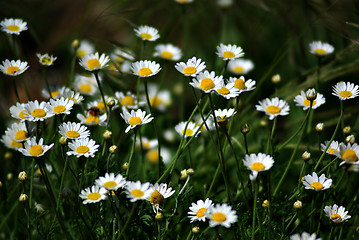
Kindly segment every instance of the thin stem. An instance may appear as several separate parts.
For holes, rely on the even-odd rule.
[[[51,100],[53,98],[51,92],[49,84],[47,78],[46,71],[46,67],[43,67],[43,76],[47,90]]]
[[[275,118],[273,122],[271,130],[269,134],[267,144],[267,148],[266,153],[272,155],[272,149],[273,149],[272,145],[272,141],[275,129],[276,128],[277,118]]]
[[[250,239],[254,240],[255,238],[254,239],[255,234],[255,230],[256,214],[256,207],[257,203],[258,191],[259,183],[257,182],[256,181],[255,186],[254,200],[253,205],[253,210],[252,227],[252,238]]]
[[[102,88],[99,78],[98,73],[98,71],[94,71],[94,75],[98,86],[100,91],[104,106],[106,113],[106,115],[109,119],[109,115],[106,103],[104,94]]]
[[[29,102],[31,99],[29,93],[24,80],[23,77],[20,77],[22,85],[23,85],[25,92],[26,95]]]
[[[211,191],[212,191],[212,189],[214,186],[214,184],[216,180],[219,173],[220,168],[220,164],[219,163],[216,169],[215,173],[212,179],[212,181],[209,188],[208,193],[207,191],[206,197],[207,197],[209,196]]]
[[[122,230],[120,233],[120,234],[117,239],[120,239],[121,237],[125,231],[132,218],[136,208],[137,204],[138,203],[134,203],[130,212],[129,217],[128,217]]]
[[[62,189],[65,176],[66,170],[67,170],[68,162],[68,156],[66,156],[65,164],[63,169],[60,185],[58,197],[57,201],[56,210],[57,211],[58,211],[60,203],[60,198]]]
[[[245,133],[243,133],[244,140],[245,146],[246,154],[249,154],[248,147],[247,138],[247,134]]]
[[[229,61],[230,60],[226,60],[224,66],[222,70],[221,75],[223,75],[228,65]]]
[[[335,162],[337,161],[338,157],[337,157],[333,159],[330,163],[326,164],[326,166],[321,170],[316,174],[318,175],[322,173],[328,168]]]
[[[16,97],[18,102],[20,103],[20,100],[17,88],[16,79],[14,79],[12,80],[15,93]]]
[[[129,173],[132,159],[134,150],[135,148],[136,141],[136,137],[137,133],[135,129],[134,131],[134,136],[133,143],[130,154],[128,162],[127,170],[126,171],[126,176],[128,180],[129,178]]]
[[[32,208],[32,203],[33,187],[34,172],[35,164],[35,158],[33,158],[32,161],[32,166],[30,178],[30,185],[29,200],[29,205],[30,211]],[[31,213],[31,211],[29,212]]]

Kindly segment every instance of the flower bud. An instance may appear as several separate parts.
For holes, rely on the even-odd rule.
[[[22,193],[19,198],[20,203],[21,202],[24,202],[28,200],[28,196],[26,194]]]
[[[264,200],[262,203],[262,207],[264,208],[268,208],[270,205],[270,201],[268,200]]]
[[[192,233],[197,234],[200,232],[200,228],[198,226],[194,226],[192,229]]]
[[[318,123],[315,128],[316,131],[318,132],[322,132],[324,128],[324,123]]]
[[[355,142],[355,136],[354,135],[350,135],[346,137],[346,142],[349,143],[354,144]]]
[[[28,178],[28,176],[26,172],[24,171],[20,172],[18,175],[18,179],[22,182],[27,180]]]
[[[163,219],[164,217],[162,213],[161,212],[157,212],[155,216],[155,219],[158,221]]]
[[[183,180],[187,179],[188,175],[187,170],[185,169],[181,171],[181,174],[180,179]]]
[[[298,201],[294,202],[293,206],[295,209],[299,209],[302,208],[302,202],[300,200],[296,200]]]
[[[312,89],[308,89],[306,92],[306,97],[308,101],[312,102],[317,98],[317,94],[314,88]]]
[[[276,84],[280,83],[281,79],[280,75],[278,74],[274,75],[272,77],[272,81],[275,85]]]
[[[263,127],[267,126],[268,122],[267,119],[263,119],[260,121],[260,125]]]
[[[80,42],[79,44],[79,40],[75,39],[72,43],[72,47],[76,49],[77,47],[78,49]]]
[[[116,103],[115,99],[113,97],[109,97],[106,101],[106,105],[109,107],[113,107]]]
[[[125,162],[122,166],[123,169],[126,170],[127,170],[128,166],[128,162]]]
[[[241,130],[242,134],[248,134],[250,132],[250,128],[248,124],[246,123],[245,123],[241,126]]]
[[[62,145],[66,145],[68,143],[68,139],[66,137],[62,136],[61,138],[60,136],[59,143]]]
[[[302,154],[302,159],[305,161],[309,161],[311,157],[311,153],[310,153],[306,151]]]
[[[108,130],[106,130],[103,134],[103,138],[106,139],[110,139],[112,136],[112,132]]]
[[[187,168],[187,174],[189,175],[193,175],[195,171],[194,170],[193,168],[189,168],[188,170]]]
[[[346,134],[350,134],[351,130],[351,127],[349,126],[345,126],[343,129],[343,133]]]
[[[7,151],[4,155],[4,159],[9,160],[12,158],[13,154],[9,151]]]
[[[113,154],[118,150],[118,147],[116,145],[112,145],[109,149],[109,152]]]
[[[1,180],[0,183],[0,189],[3,185],[2,181]]]
[[[7,181],[8,180],[11,180],[13,176],[13,174],[12,173],[8,173],[6,176]]]

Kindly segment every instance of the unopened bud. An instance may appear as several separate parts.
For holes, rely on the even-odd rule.
[[[294,202],[293,206],[295,209],[299,209],[302,208],[302,202],[300,200],[296,200],[298,201]]]
[[[277,75],[272,76],[272,81],[275,85],[276,84],[280,83],[281,79],[281,78],[279,74],[275,74]]]
[[[160,220],[162,220],[164,216],[163,215],[161,212],[157,212],[155,216],[155,219],[159,221]]]
[[[187,179],[188,175],[187,170],[185,169],[181,171],[181,174],[180,179],[183,180]]]
[[[110,139],[112,136],[112,132],[108,130],[106,130],[103,134],[103,138],[108,139]]]
[[[79,42],[76,38],[72,43],[72,47],[76,49],[77,48],[78,48],[80,43]]]
[[[4,158],[7,160],[10,160],[12,158],[13,154],[9,151],[4,154]]]
[[[268,200],[264,200],[262,203],[262,207],[267,208],[270,206],[270,201]]]
[[[11,180],[13,176],[13,174],[12,173],[8,173],[6,176],[7,181],[8,180]]]
[[[351,127],[349,126],[345,126],[343,129],[343,133],[345,134],[349,134],[351,131]]]
[[[305,162],[306,161],[310,160],[311,156],[312,155],[308,152],[306,151],[302,154],[302,158]]]
[[[192,231],[194,234],[198,234],[200,232],[200,228],[198,226],[194,226],[192,229]]]
[[[315,128],[316,131],[318,132],[322,132],[324,128],[324,123],[318,123]]]
[[[310,89],[306,91],[306,97],[308,101],[312,102],[317,98],[317,94],[314,88],[312,89]]]
[[[113,154],[118,150],[118,147],[116,145],[112,145],[109,149],[109,152]]]
[[[20,172],[18,175],[18,179],[22,182],[27,180],[28,178],[28,176],[26,172],[24,171]]]
[[[349,143],[354,144],[355,142],[355,136],[354,135],[350,135],[346,137],[346,142]]]
[[[125,162],[122,166],[123,169],[126,170],[127,170],[128,166],[128,162]]]
[[[3,184],[1,180],[0,183],[0,188],[3,187]]]
[[[28,196],[26,194],[22,193],[19,198],[20,203],[21,202],[24,202],[28,200]]]
[[[244,134],[248,134],[250,132],[250,128],[248,124],[246,123],[244,123],[241,127],[241,132]]]
[[[66,145],[68,143],[68,139],[66,137],[62,136],[61,138],[60,136],[59,143],[62,145]]]
[[[188,170],[187,168],[187,174],[189,175],[193,175],[195,171],[194,170],[193,168],[189,168]]]
[[[115,105],[116,103],[115,99],[113,97],[109,97],[106,101],[106,105],[109,107],[111,107]]]
[[[264,127],[267,126],[268,122],[267,119],[263,119],[260,121],[260,125]]]

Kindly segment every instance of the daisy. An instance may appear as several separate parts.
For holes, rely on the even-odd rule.
[[[244,53],[242,48],[238,46],[229,44],[230,45],[225,45],[221,43],[220,46],[217,46],[217,50],[216,54],[224,60],[233,60],[241,57],[244,56]]]
[[[197,137],[199,133],[199,128],[195,123],[191,122],[188,123],[188,126],[187,123],[188,122],[181,122],[175,126],[175,130],[182,136],[183,134],[185,138],[194,136]],[[186,131],[185,132],[185,127],[186,129]],[[186,127],[186,126],[187,124],[187,128]]]
[[[229,83],[235,82],[234,83],[234,88],[238,89],[240,92],[251,91],[255,89],[256,87],[255,88],[256,81],[255,81],[251,79],[245,80],[245,79],[242,75],[240,78],[230,77],[229,79]]]
[[[54,146],[54,144],[53,143],[49,145],[43,145],[43,138],[40,138],[39,142],[37,144],[36,139],[36,137],[32,137],[25,142],[23,148],[19,148],[18,151],[20,151],[24,156],[35,157],[39,157],[44,155],[48,150]]]
[[[245,155],[245,159],[243,161],[244,165],[250,170],[251,170],[251,173],[249,177],[251,181],[255,180],[257,178],[258,172],[270,170],[269,169],[273,166],[274,162],[273,158],[269,155],[268,155],[261,153],[256,154],[258,155],[251,153],[253,154],[247,155],[249,154]]]
[[[121,116],[129,126],[126,128],[125,132],[126,134],[129,130],[138,128],[139,127],[152,121],[153,120],[153,116],[152,118],[150,113],[146,117],[146,112],[139,109],[137,111],[131,110],[131,112],[130,114],[126,108],[124,108],[123,111],[124,112],[120,114]]]
[[[69,143],[68,146],[71,149],[67,153],[68,156],[74,155],[78,158],[82,156],[87,157],[85,158],[91,157],[93,158],[98,150],[99,145],[96,145],[96,143],[94,140],[87,138],[79,138],[81,139],[76,139],[72,142]]]
[[[339,223],[347,221],[352,216],[348,215],[348,211],[345,211],[345,207],[342,206],[338,207],[339,206],[335,204],[332,206],[325,206],[324,211],[329,219],[335,223]]]
[[[166,90],[161,90],[161,92],[157,86],[158,85],[155,85],[149,84],[148,89],[148,93],[151,106],[153,108],[157,109],[161,111],[165,111],[171,104],[172,102],[171,98],[170,91]]]
[[[98,94],[99,90],[98,89],[97,83],[94,76],[88,76],[76,75],[74,83],[74,89],[84,95],[93,96],[97,94]],[[99,76],[99,80],[102,81],[101,76]]]
[[[303,184],[305,187],[305,189],[309,189],[313,190],[318,191],[329,189],[332,183],[332,179],[329,179],[325,177],[325,174],[323,174],[318,178],[317,174],[314,171],[310,176],[309,174],[304,177]]]
[[[236,113],[235,109],[231,108],[229,109],[222,109],[224,110],[219,109],[214,111],[217,123],[221,124],[222,123],[228,122],[229,119],[233,117]],[[214,117],[213,115],[209,115],[212,116],[210,117],[214,119]]]
[[[99,187],[107,189],[109,191],[116,191],[124,186],[125,186],[126,182],[123,176],[120,174],[115,175],[114,173],[105,173],[105,176],[99,178],[95,180],[96,185]]]
[[[142,137],[142,148],[145,150],[147,150],[155,148],[158,146],[158,141],[157,139],[149,140],[148,138],[144,137]],[[136,147],[139,149],[141,146],[141,139],[138,138],[136,141]]]
[[[36,54],[39,59],[39,63],[44,66],[49,66],[53,65],[54,61],[58,58],[53,56],[54,55],[49,55],[48,53],[41,55],[43,54],[38,53]]]
[[[150,77],[157,74],[161,69],[159,64],[154,61],[142,60],[140,61],[139,61],[132,63],[131,69],[134,75],[136,75],[140,77]]]
[[[21,19],[15,19],[11,18],[9,19],[5,18],[4,20],[0,22],[1,28],[1,30],[9,34],[14,34],[19,35],[20,33],[21,32],[27,30],[27,22],[26,22]]]
[[[22,121],[26,121],[25,120],[30,118],[29,115],[29,114],[25,109],[26,104],[17,102],[16,105],[10,107],[9,110],[12,118],[18,119]]]
[[[206,67],[205,62],[201,62],[203,61],[199,58],[193,57],[190,59],[188,59],[186,63],[182,62],[176,63],[175,67],[177,70],[178,71],[186,76],[189,76],[194,77],[199,73],[203,71]]]
[[[138,103],[136,95],[128,91],[125,95],[123,92],[115,92],[115,95],[119,102],[122,107],[125,107],[129,109],[137,109],[137,105],[142,106],[146,103],[142,101]]]
[[[141,26],[136,29],[134,29],[136,36],[140,37],[142,40],[147,41],[153,41],[157,40],[160,36],[157,29],[153,27],[147,26]]]
[[[5,134],[9,136],[14,140],[20,142],[22,142],[28,139],[29,138],[29,134],[27,130],[26,126],[24,122],[19,122],[21,123],[13,123],[10,128],[7,128],[6,132],[5,130]]]
[[[79,58],[81,58],[87,55],[92,54],[95,52],[95,48],[93,44],[86,40],[82,40],[80,43],[80,45],[77,49],[76,52],[76,56]]]
[[[309,46],[310,53],[311,53],[318,56],[324,56],[333,53],[334,49],[335,48],[331,45],[327,43],[323,43],[320,41],[315,41],[309,44]]]
[[[74,101],[74,104],[81,104],[84,99],[84,97],[79,94],[81,93],[76,93],[73,91],[67,88],[64,88],[62,92],[59,94],[58,94],[56,98],[62,98],[60,97],[68,98],[70,100]]]
[[[339,151],[335,151],[335,155],[339,158],[343,160],[343,162],[339,164],[341,165],[345,163],[350,164],[359,164],[359,160],[358,162],[359,156],[359,145],[355,143],[353,144],[349,143],[348,142],[346,146],[344,143],[340,143],[339,146]]]
[[[12,76],[16,76],[21,74],[26,70],[29,68],[27,61],[21,62],[21,60],[16,60],[18,61],[12,60],[11,61],[7,59],[1,63],[3,64],[1,66],[0,64],[0,69],[5,75]]]
[[[72,110],[74,103],[74,101],[68,99],[63,97],[59,98],[61,99],[55,99],[57,100],[51,99],[50,98],[50,103],[48,103],[46,107],[48,110],[50,114],[58,115],[59,114],[65,114],[67,115],[71,113],[70,110]]]
[[[227,67],[229,71],[235,74],[240,75],[245,75],[249,72],[254,68],[254,65],[252,61],[247,59],[238,59],[234,60],[230,60]]]
[[[339,97],[340,100],[345,100],[357,97],[359,94],[359,89],[358,91],[359,86],[349,82],[345,83],[346,82],[340,82],[333,86],[333,91],[332,95]]]
[[[156,46],[155,47],[155,51],[153,55],[155,57],[159,57],[167,60],[176,61],[180,60],[182,55],[181,49],[171,44],[160,44]]]
[[[326,152],[327,153],[331,155],[336,155],[335,152],[339,152],[339,142],[337,141],[332,141],[328,148]],[[329,143],[329,141],[325,141],[324,144],[321,144],[321,150],[324,151]]]
[[[7,148],[17,150],[23,148],[23,146],[24,146],[22,142],[20,142],[16,141],[13,137],[7,134],[5,134],[1,137],[3,138],[0,140]]]
[[[159,158],[158,150],[157,148],[153,148],[153,149],[148,150],[146,154],[145,155],[146,159],[152,164],[158,164],[160,159]],[[163,149],[161,145],[161,159],[164,164],[165,164],[169,163],[171,159],[171,155],[168,149],[164,148]]]
[[[63,136],[67,138],[72,139],[87,138],[90,136],[90,132],[87,128],[87,127],[80,124],[81,123],[70,122],[66,122],[68,123],[63,123],[60,125],[59,126],[59,133]]]
[[[215,206],[211,206],[205,214],[207,216],[205,217],[209,219],[209,226],[213,228],[219,225],[229,228],[231,225],[237,221],[237,215],[235,210],[231,210],[233,208],[225,203],[222,204],[216,204]]]
[[[234,85],[236,85],[232,82],[230,82],[226,84],[222,80],[218,85],[217,84],[213,90],[215,93],[227,99],[234,98],[238,96],[239,96],[240,92],[237,88],[234,88]]]
[[[165,197],[166,198],[168,198],[174,194],[175,192],[171,187],[167,187],[167,184],[165,183],[160,183],[162,184],[155,183],[155,185],[152,185],[152,183],[150,187],[154,190],[148,199],[152,205],[154,210],[156,213],[161,210],[162,210],[161,207],[163,205]]]
[[[106,125],[107,115],[105,114],[99,115],[101,116],[93,115],[92,115],[88,112],[87,111],[84,115],[79,113],[76,115],[79,120],[80,120],[82,124],[84,124],[88,126],[95,126],[97,125],[102,126]]]
[[[259,101],[259,105],[256,105],[256,110],[259,111],[265,112],[269,117],[269,120],[272,120],[279,115],[284,116],[289,114],[289,110],[290,108],[287,102],[278,98],[279,97],[276,97],[271,99],[267,98],[261,101]]]
[[[48,99],[50,98],[50,94],[53,99],[55,99],[60,98],[58,97],[62,95],[60,94],[67,88],[58,86],[54,87],[56,86],[54,86],[50,86],[50,93],[49,93],[47,88],[44,88],[41,93],[44,98]]]
[[[35,101],[31,101],[26,104],[25,107],[26,112],[25,113],[28,118],[27,120],[36,122],[37,121],[43,121],[48,118],[53,116],[54,114],[55,113],[50,113],[47,107],[47,103],[43,101],[39,103],[36,99]]]
[[[192,79],[192,82],[188,83],[193,87],[201,90],[205,93],[209,93],[221,84],[222,84],[223,80],[223,76],[215,76],[215,72],[214,71],[210,72],[206,71],[202,72],[199,73],[197,77]]]
[[[190,211],[188,213],[190,220],[191,223],[195,221],[201,221],[205,222],[206,220],[206,212],[207,212],[209,208],[213,207],[214,205],[210,199],[208,197],[205,201],[201,200],[199,200],[195,203],[192,203],[190,207],[189,208]]]
[[[91,186],[93,187],[88,187],[81,191],[81,192],[79,195],[80,198],[84,199],[83,204],[94,203],[96,203],[106,199],[107,197],[107,191],[105,188],[99,187],[96,185]]]
[[[303,107],[303,110],[307,110],[310,106],[310,102],[307,98],[307,93],[309,90],[307,92],[301,91],[300,94],[295,97],[293,101],[296,102],[296,106],[300,106]],[[317,92],[317,96],[315,100],[313,100],[312,107],[312,109],[315,109],[325,103],[325,98],[322,94],[318,93]]]
[[[103,53],[100,57],[98,52],[95,52],[97,53],[87,55],[81,58],[79,63],[85,70],[90,71],[96,71],[104,68],[108,66],[108,62],[110,61],[110,58]]]
[[[125,187],[126,191],[125,192],[128,198],[130,198],[130,201],[133,202],[140,200],[145,200],[149,198],[153,192],[153,190],[151,187],[149,182],[141,183],[140,181],[132,182],[134,181],[130,181],[126,183]]]
[[[102,100],[103,99],[99,100],[98,100],[90,102],[87,105],[87,109],[96,108],[98,109],[100,114],[106,113],[105,112],[105,105]]]
[[[290,240],[321,240],[321,238],[316,238],[316,233],[310,234],[306,232],[303,232],[301,235],[299,234],[298,233],[290,236]]]

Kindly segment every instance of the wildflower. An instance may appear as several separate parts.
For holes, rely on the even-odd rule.
[[[26,104],[17,102],[16,105],[11,106],[9,109],[11,116],[12,117],[16,119],[21,120],[21,122],[22,122],[29,118],[29,114],[25,109]]]
[[[217,204],[214,206],[210,207],[206,213],[205,212],[206,218],[210,219],[209,220],[209,226],[213,228],[219,225],[229,228],[231,224],[236,223],[237,219],[236,211],[231,209],[233,208],[225,203],[222,204]]]
[[[264,208],[268,208],[270,205],[270,201],[268,200],[264,200],[262,203],[262,207]]]
[[[345,83],[346,82],[340,82],[333,86],[333,91],[332,95],[336,96],[341,100],[345,100],[357,97],[359,94],[359,89],[358,91],[359,86],[349,82]]]
[[[199,199],[196,203],[192,203],[190,207],[189,208],[190,211],[188,213],[190,220],[191,223],[195,221],[201,221],[205,222],[206,218],[206,212],[207,212],[209,208],[213,207],[214,204],[211,202],[213,201],[208,198],[204,200],[206,201],[200,200]]]
[[[62,145],[67,145],[69,141],[67,140],[69,139],[63,136],[62,135],[59,139],[59,143]]]
[[[2,61],[2,65],[0,65],[0,69],[3,73],[4,74],[10,76],[17,76],[21,74],[26,70],[29,68],[28,64],[25,60],[23,63],[21,60],[14,61],[16,60],[11,60],[6,59],[5,61]]]
[[[82,125],[79,123],[72,122],[68,121],[70,122],[60,124],[59,127],[59,133],[63,136],[70,139],[75,139],[86,138],[90,136],[90,132],[87,128],[87,127]]]
[[[171,44],[160,44],[156,46],[155,47],[155,51],[153,55],[154,57],[158,56],[159,57],[167,60],[176,61],[180,60],[180,59],[182,55],[181,49]]]
[[[321,238],[316,238],[316,233],[310,234],[306,232],[303,232],[301,235],[299,234],[298,233],[290,236],[290,240],[321,240]]]
[[[141,26],[136,29],[133,30],[136,32],[136,36],[140,37],[142,40],[147,41],[153,41],[157,40],[160,36],[157,29],[153,27],[147,26]]]
[[[131,109],[137,109],[137,105],[142,106],[146,103],[144,102],[139,102],[138,104],[137,96],[132,93],[128,91],[125,95],[123,92],[115,92],[115,95],[119,102],[122,107],[125,107]]]
[[[248,134],[250,131],[250,126],[246,123],[244,123],[241,127],[241,133],[244,134]]]
[[[51,97],[54,99],[60,98],[58,97],[62,95],[60,94],[66,89],[65,87],[61,87],[57,86],[56,87],[52,86],[50,86],[50,93],[49,93],[47,88],[44,88],[41,93],[43,97],[49,99],[51,94]]]
[[[43,138],[40,138],[38,144],[36,141],[36,137],[32,137],[25,142],[23,148],[19,148],[18,151],[20,151],[24,156],[35,157],[39,157],[44,155],[48,150],[54,146],[54,144],[46,145],[43,144]]]
[[[209,93],[217,87],[223,82],[223,76],[215,76],[215,71],[209,72],[207,70],[205,71],[198,74],[197,78],[193,78],[192,81],[193,82],[188,83],[193,87],[203,91],[205,93]]]
[[[31,101],[26,104],[25,107],[25,114],[28,118],[27,120],[35,122],[38,121],[43,121],[48,118],[52,117],[55,114],[50,112],[47,107],[47,103],[45,102],[44,101],[39,103],[36,99],[35,101]]]
[[[255,88],[256,81],[255,81],[251,79],[245,80],[245,79],[242,75],[240,78],[236,78],[232,77],[229,78],[229,83],[234,83],[234,88],[237,89],[241,92],[250,91],[254,90],[256,87]]]
[[[6,132],[5,130],[5,135],[7,135],[17,142],[21,142],[25,141],[29,138],[29,134],[27,130],[26,126],[24,122],[19,122],[21,123],[13,123],[10,128],[7,128]]]
[[[105,173],[105,176],[99,178],[95,180],[96,185],[101,188],[103,187],[109,191],[115,191],[124,186],[125,186],[126,182],[123,176],[120,174],[115,175],[114,173]]]
[[[41,212],[42,214],[45,210],[43,205],[36,202],[35,201],[34,206],[37,212],[41,214]]]
[[[199,73],[203,71],[206,67],[205,62],[201,62],[203,61],[199,58],[193,57],[190,59],[188,59],[186,63],[182,62],[176,63],[175,67],[177,70],[178,71],[186,76],[189,76],[194,77]]]
[[[335,152],[339,152],[339,142],[337,141],[332,141],[328,148],[326,152],[327,153],[331,155],[336,155]],[[329,143],[329,141],[325,141],[325,143],[323,144],[321,144],[321,150],[324,151]]]
[[[255,154],[253,153],[249,155],[245,155],[245,159],[243,161],[244,165],[250,170],[251,170],[251,173],[249,177],[251,181],[255,180],[257,178],[258,172],[270,170],[269,169],[273,166],[274,162],[273,158],[269,155],[268,155],[261,153]]]
[[[74,83],[74,89],[84,95],[93,96],[97,94],[99,90],[98,89],[97,83],[95,78],[92,76],[88,76],[76,75]],[[100,75],[98,76],[100,81],[102,80]]]
[[[11,18],[9,19],[5,18],[4,20],[0,22],[1,30],[9,34],[14,34],[18,35],[23,31],[27,30],[27,22],[26,22],[21,19],[15,19]]]
[[[194,136],[197,137],[199,133],[199,128],[195,123],[191,122],[189,122],[187,126],[186,131],[185,130],[186,124],[188,123],[184,122],[181,122],[175,126],[175,130],[181,135],[185,135],[185,139],[186,137],[190,137]]]
[[[83,202],[83,204],[94,203],[96,203],[106,199],[107,197],[107,192],[108,192],[105,188],[99,187],[96,185],[91,186],[93,187],[88,187],[81,191],[81,192],[79,195],[80,198],[84,199]]]
[[[118,148],[116,145],[113,145],[109,147],[109,151],[112,155],[113,154],[117,152]]]
[[[192,229],[192,233],[197,234],[200,232],[200,228],[198,226],[194,226]]]
[[[82,123],[89,126],[94,126],[96,125],[103,126],[106,124],[107,116],[106,114],[100,115],[101,116],[93,115],[92,115],[88,112],[86,112],[85,115],[79,113],[78,115],[77,113],[77,117],[81,122]]]
[[[220,46],[217,46],[217,50],[216,54],[224,60],[233,60],[241,57],[244,56],[244,53],[242,48],[238,46],[229,44],[230,45],[225,45],[221,43]]]
[[[233,73],[234,74],[241,75],[245,75],[249,72],[254,68],[254,65],[252,61],[247,59],[237,59],[235,60],[230,60],[227,67],[229,71]]]
[[[125,132],[126,134],[129,130],[138,128],[139,127],[152,121],[153,120],[153,116],[152,118],[150,113],[146,117],[146,112],[139,109],[137,111],[131,110],[131,113],[128,112],[124,107],[123,111],[124,112],[120,114],[121,116],[129,126],[126,128]]]
[[[351,131],[351,127],[349,126],[345,126],[343,129],[343,133],[345,134],[349,134]]]
[[[300,106],[303,107],[303,110],[307,110],[310,106],[310,100],[307,99],[306,94],[309,90],[305,93],[304,91],[301,91],[299,95],[298,95],[294,98],[294,102],[296,102],[296,106]],[[317,94],[316,98],[312,101],[312,109],[315,109],[325,103],[325,98],[322,94],[318,93]]]
[[[74,101],[68,99],[63,97],[59,98],[61,99],[55,99],[57,100],[50,99],[50,103],[47,104],[46,107],[48,110],[50,114],[58,115],[59,114],[65,114],[67,115],[71,113],[70,110],[72,110],[74,103]]]
[[[79,138],[81,139],[76,139],[68,144],[69,150],[67,153],[68,156],[74,155],[78,158],[82,156],[87,157],[85,158],[91,157],[93,158],[98,150],[99,145],[96,145],[96,143],[94,140],[87,138]]]
[[[23,143],[21,142],[15,141],[10,135],[6,134],[4,135],[3,135],[1,140],[0,140],[6,147],[11,149],[18,150],[18,149],[23,148]]]
[[[130,61],[134,61],[135,60],[134,53],[128,49],[116,48],[114,51],[113,56],[116,56],[115,61],[116,63],[121,62],[125,61],[123,60],[125,59]]]
[[[70,100],[74,101],[74,104],[81,104],[81,103],[84,99],[84,97],[79,94],[81,93],[76,93],[73,91],[67,88],[64,88],[61,93],[56,96],[56,98],[62,98],[60,97],[68,98]]]
[[[311,153],[310,153],[306,151],[302,154],[302,158],[305,162],[306,161],[310,160],[311,156]]]
[[[105,131],[102,136],[104,139],[111,139],[112,135],[112,132],[108,130],[105,130]]]
[[[149,182],[142,183],[139,181],[135,181],[137,182],[130,181],[129,183],[128,181],[125,187],[126,191],[125,191],[128,198],[130,198],[130,201],[133,202],[140,200],[144,200],[148,199],[151,195],[153,191],[153,190],[151,187]]]
[[[229,109],[222,109],[224,110],[219,109],[214,111],[214,112],[216,119],[217,123],[220,124],[227,123],[229,119],[233,117],[236,113],[235,109],[231,108]],[[215,117],[213,115],[209,115],[213,118]]]
[[[342,206],[338,207],[339,206],[335,204],[332,206],[325,206],[324,211],[329,219],[335,223],[339,223],[347,221],[352,216],[348,215],[348,211],[345,211],[345,207]]]
[[[324,123],[318,123],[315,128],[317,132],[320,132],[324,130]]]
[[[97,53],[87,55],[81,58],[79,63],[85,70],[90,71],[96,71],[104,68],[108,66],[108,62],[110,61],[110,58],[103,53],[100,57],[98,52],[95,52]]]
[[[146,77],[144,78],[150,77],[157,74],[161,69],[159,64],[154,61],[142,60],[140,61],[139,61],[132,63],[131,69],[134,75],[136,75],[140,77]]]
[[[309,174],[304,177],[303,184],[305,187],[305,189],[309,189],[313,190],[318,191],[329,189],[332,183],[332,179],[329,179],[325,177],[325,174],[320,174],[322,175],[318,178],[317,174],[314,171],[311,176]]]
[[[280,83],[281,79],[281,78],[279,74],[275,74],[274,76],[273,74],[271,81],[272,79],[272,83],[276,84]]]
[[[95,50],[94,45],[90,43],[90,42],[86,40],[82,40],[80,43],[80,44],[76,50],[76,55],[78,58],[82,58],[87,55],[93,54]]]
[[[161,207],[163,205],[164,201],[164,199],[168,198],[174,194],[175,192],[171,187],[167,187],[167,184],[165,183],[160,183],[162,184],[155,183],[155,185],[151,185],[151,187],[153,190],[153,191],[148,200],[149,200],[153,207],[153,209],[156,213],[161,210],[162,210]]]
[[[340,143],[339,146],[339,151],[335,151],[335,155],[339,158],[343,160],[343,162],[339,164],[341,165],[345,163],[350,164],[359,164],[359,160],[358,162],[359,156],[359,145],[355,143],[353,144],[349,143],[348,142],[346,146],[344,143]]]
[[[19,198],[20,203],[21,202],[24,202],[28,200],[28,196],[24,193],[22,193]]]
[[[293,206],[295,209],[299,209],[303,207],[301,206],[303,206],[301,201],[300,200],[296,200],[298,201],[294,202]]]
[[[348,135],[346,138],[346,142],[349,143],[354,144],[355,142],[355,137],[352,133],[352,135]]]
[[[215,87],[213,90],[216,94],[221,96],[227,99],[234,98],[238,96],[239,96],[240,92],[237,88],[234,88],[234,83],[228,82],[230,83],[225,84],[223,80],[222,82],[215,86]]]
[[[170,91],[166,90],[159,90],[157,86],[158,85],[152,85],[152,84],[148,86],[148,90],[149,100],[152,108],[153,108],[157,109],[161,111],[165,111],[167,107],[171,105],[172,101],[171,98]]]
[[[333,53],[334,49],[335,48],[331,45],[327,43],[324,43],[320,41],[315,41],[309,44],[309,46],[310,53],[311,53],[318,56],[324,56]]]
[[[149,138],[143,137],[142,138],[142,148],[145,150],[147,150],[155,148],[158,146],[158,141],[157,139],[151,140],[147,139]],[[141,139],[137,139],[136,142],[136,147],[139,148],[141,147]]]
[[[48,53],[41,55],[43,54],[38,53],[36,54],[39,59],[39,63],[44,66],[49,66],[53,65],[54,61],[58,58],[53,56],[54,55],[49,55]]]
[[[287,102],[278,98],[279,97],[276,97],[271,99],[267,98],[261,101],[259,101],[259,105],[256,105],[256,107],[257,111],[261,111],[266,113],[269,117],[269,120],[272,120],[279,115],[284,116],[289,114],[289,110],[290,108]]]

